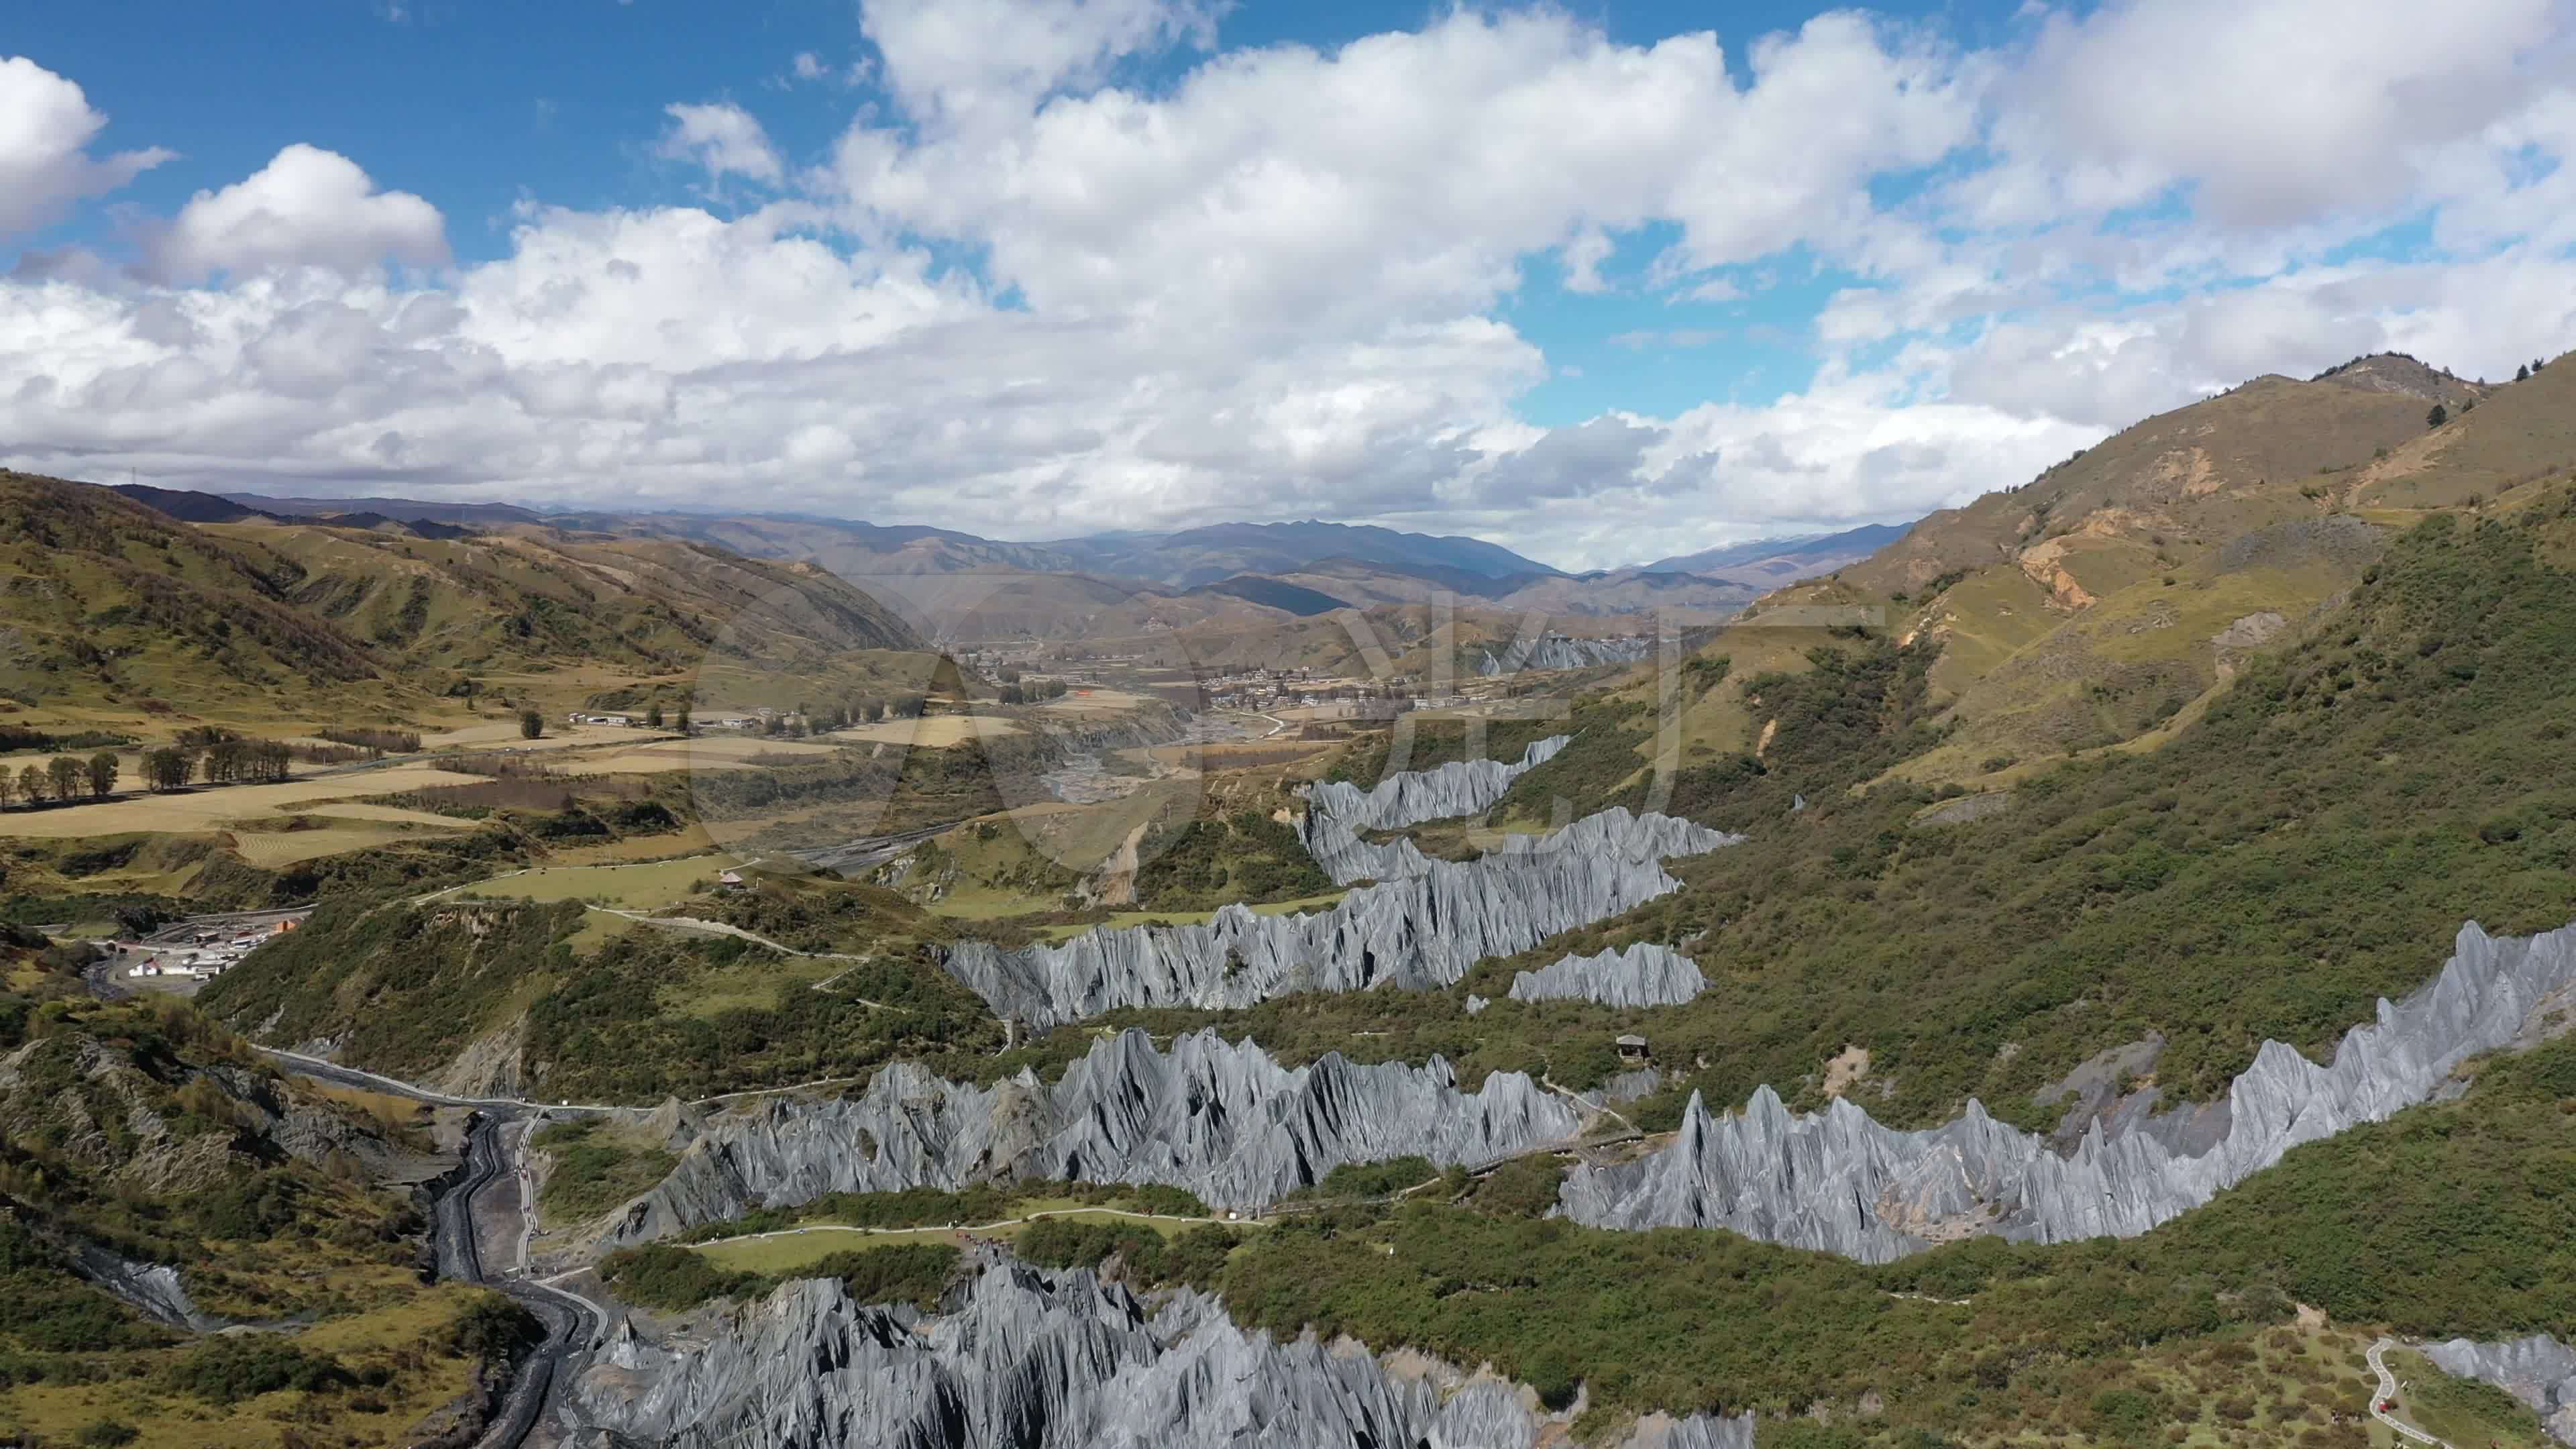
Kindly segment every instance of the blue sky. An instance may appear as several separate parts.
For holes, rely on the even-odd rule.
[[[1795,4],[1434,7],[1142,0],[749,0],[742,4],[377,2],[234,9],[161,3],[28,7],[0,44],[0,206],[0,347],[36,386],[0,406],[13,463],[288,492],[447,490],[491,497],[814,510],[1015,535],[1310,514],[1495,536],[1553,560],[1613,562],[1644,526],[1680,545],[1905,517],[2005,485],[2136,417],[2270,369],[2306,373],[2372,346],[2407,347],[2474,374],[2557,349],[2568,326],[2569,0],[2466,0],[2434,28],[2391,0],[2200,0],[2056,7],[2027,2],[1826,12]],[[2281,33],[2310,33],[2322,55],[2265,55]]]
[[[292,22],[250,27],[224,8],[152,0],[127,6],[47,6],[12,28],[11,46],[81,83],[112,120],[104,147],[163,145],[182,153],[118,195],[124,205],[173,213],[194,193],[257,171],[281,146],[302,141],[355,159],[382,183],[422,195],[448,217],[448,243],[460,262],[506,257],[517,207],[528,200],[585,211],[691,201],[725,212],[758,202],[744,193],[692,191],[696,177],[651,153],[670,100],[729,100],[753,112],[790,163],[818,164],[861,110],[892,105],[880,84],[795,80],[799,54],[839,70],[874,57],[851,0],[745,0],[724,7],[659,0],[500,4],[460,0],[297,4]],[[1541,426],[1570,425],[1612,409],[1666,415],[1706,400],[1761,404],[1808,385],[1817,361],[1805,326],[1831,291],[1855,280],[1805,257],[1757,270],[1774,284],[1722,305],[1690,301],[1685,288],[1650,286],[1648,264],[1674,238],[1668,225],[1621,239],[1606,294],[1567,291],[1553,257],[1537,254],[1503,311],[1554,367],[1522,400],[1520,415]],[[1326,4],[1251,3],[1223,13],[1218,31],[1225,50],[1294,44],[1328,50],[1365,36],[1424,23],[1446,8],[1337,2]],[[1722,7],[1664,3],[1564,6],[1615,40],[1637,44],[1704,27],[1735,45],[1730,68],[1745,77],[1744,42],[1803,24],[1814,7],[1771,1]],[[1890,18],[1939,21],[1953,33],[1986,39],[2012,30],[2016,4],[1894,9]],[[101,207],[24,238],[23,246],[115,248],[117,215]],[[1205,56],[1187,46],[1121,66],[1118,79],[1145,90],[1167,89]]]

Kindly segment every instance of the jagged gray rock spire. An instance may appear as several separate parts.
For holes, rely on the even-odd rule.
[[[633,1242],[837,1191],[868,1192],[1030,1179],[1172,1184],[1220,1207],[1258,1209],[1344,1164],[1419,1154],[1441,1164],[1474,1163],[1580,1135],[1579,1109],[1518,1073],[1493,1072],[1476,1092],[1461,1092],[1448,1062],[1359,1064],[1333,1053],[1305,1067],[1283,1068],[1251,1041],[1227,1044],[1211,1030],[1180,1036],[1166,1054],[1139,1030],[1097,1043],[1051,1087],[1028,1072],[986,1088],[942,1080],[915,1063],[889,1065],[856,1097],[835,1102],[777,1096],[687,1129],[680,1161],[663,1182],[619,1211],[605,1234],[613,1242]]]
[[[1982,1232],[2042,1242],[2143,1233],[2278,1161],[2287,1150],[2427,1100],[2462,1059],[2512,1043],[2537,1004],[2576,983],[2576,926],[2529,938],[2492,938],[2470,922],[2440,975],[2400,1003],[2380,1002],[2375,1022],[2347,1032],[2329,1066],[2318,1066],[2284,1043],[2267,1041],[2221,1105],[2129,1119],[2115,1132],[2095,1121],[2068,1157],[1992,1118],[1972,1098],[1963,1117],[1925,1132],[1888,1130],[1846,1099],[1816,1115],[1792,1115],[1769,1087],[1758,1090],[1741,1116],[1715,1120],[1694,1095],[1674,1143],[1633,1163],[1573,1170],[1563,1188],[1559,1211],[1578,1222],[1605,1227],[1710,1226],[1877,1263],[1947,1240]]]
[[[1535,1449],[1544,1423],[1509,1384],[1473,1382],[1444,1397],[1431,1381],[1393,1374],[1365,1350],[1239,1330],[1212,1297],[1183,1291],[1155,1306],[1084,1271],[1051,1273],[1007,1261],[987,1268],[960,1290],[951,1311],[928,1320],[909,1309],[857,1305],[835,1279],[794,1282],[742,1310],[730,1330],[699,1348],[672,1352],[623,1333],[576,1388],[586,1416],[628,1438],[686,1449],[1243,1449],[1347,1449],[1360,1445],[1432,1449]],[[1642,1449],[1753,1449],[1752,1418],[1660,1421],[1631,1443]]]
[[[1614,663],[1629,663],[1644,659],[1652,651],[1653,639],[1642,635],[1619,638],[1578,638],[1551,632],[1530,641],[1506,648],[1499,657],[1490,651],[1482,651],[1477,668],[1481,676],[1492,677],[1524,670],[1570,670]]]
[[[2576,1350],[2545,1334],[2493,1343],[2459,1339],[2423,1346],[2421,1351],[2439,1368],[2456,1376],[2474,1379],[2502,1389],[2539,1413],[2546,1429],[2560,1442],[2576,1447]]]
[[[1429,861],[1409,839],[1375,846],[1361,839],[1361,831],[1398,829],[1427,821],[1480,814],[1499,802],[1517,779],[1552,758],[1570,742],[1572,736],[1556,736],[1529,744],[1519,761],[1454,761],[1428,770],[1391,773],[1367,792],[1343,781],[1316,782],[1300,788],[1310,807],[1300,832],[1307,850],[1335,884],[1347,886],[1362,880],[1390,880],[1427,873]]]
[[[1659,862],[1732,844],[1741,839],[1674,818],[1613,807],[1543,837],[1513,836],[1486,856],[1470,862],[1425,861],[1419,875],[1353,890],[1328,911],[1262,916],[1241,905],[1226,905],[1207,924],[1096,929],[1065,942],[1004,950],[987,943],[961,943],[942,958],[946,969],[1003,1014],[1042,1030],[1123,1007],[1239,1008],[1289,992],[1446,987],[1480,959],[1518,953],[1560,932],[1626,912],[1679,886]]]
[[[1516,1001],[1583,1000],[1605,1005],[1634,1007],[1681,1005],[1695,998],[1708,984],[1695,963],[1664,945],[1637,944],[1623,948],[1606,949],[1590,957],[1569,955],[1539,970],[1517,973],[1507,995]]]

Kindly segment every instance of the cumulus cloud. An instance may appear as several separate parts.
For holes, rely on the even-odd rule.
[[[664,107],[672,122],[656,146],[657,154],[666,159],[697,164],[705,170],[711,183],[733,174],[774,186],[784,180],[785,167],[757,118],[732,103],[674,104]],[[800,73],[802,64],[812,57],[799,55]]]
[[[2176,185],[2189,185],[2203,215],[2229,225],[2280,225],[2350,209],[2383,207],[2406,196],[2442,146],[2510,116],[2534,95],[2564,81],[2566,0],[2457,0],[2435,12],[2396,0],[2118,0],[2081,17],[2051,13],[2027,62],[2006,85],[1998,140],[2016,161],[1976,182],[1990,216],[2015,222],[2143,204]]]
[[[261,171],[230,187],[197,193],[168,225],[149,234],[143,245],[145,270],[158,281],[189,283],[217,273],[241,274],[279,267],[318,266],[349,272],[371,268],[390,258],[425,266],[448,260],[443,219],[435,207],[412,193],[379,190],[363,170],[346,157],[302,143],[285,147]]]
[[[1558,10],[1441,11],[1416,31],[1218,53],[1215,0],[871,0],[860,13],[878,96],[815,174],[791,170],[754,116],[732,104],[672,105],[654,150],[766,203],[730,218],[693,205],[523,209],[503,253],[426,279],[375,265],[446,259],[439,214],[330,153],[292,146],[257,176],[198,198],[142,242],[141,282],[76,249],[26,258],[0,288],[0,430],[18,464],[74,473],[122,466],[172,481],[448,489],[576,503],[794,508],[1027,537],[1245,517],[1330,516],[1489,536],[1566,565],[1614,564],[1747,536],[1906,516],[2019,482],[2112,429],[2266,370],[2302,374],[2381,346],[2500,376],[2576,336],[2576,97],[2533,39],[2568,0],[2484,0],[2395,27],[2374,0],[2318,14],[2315,0],[2184,0],[2037,17],[2009,49],[1969,52],[1923,29],[1840,11],[1747,44],[1696,32],[1628,45]],[[1815,380],[1785,396],[1535,426],[1519,413],[1539,383],[1578,376],[1507,319],[1533,288],[1606,292],[1611,257],[1653,241],[1642,289],[1673,301],[1744,304],[1743,327],[1638,329],[1607,340],[1712,369],[1732,336],[1811,351]],[[40,149],[81,158],[101,123],[74,91]],[[2393,261],[2349,242],[2430,218],[2433,250]],[[2313,82],[2271,37],[2296,32],[2332,53]],[[793,75],[840,75],[809,52]]]
[[[32,230],[56,220],[71,203],[119,189],[143,171],[171,159],[173,153],[156,147],[94,159],[87,149],[108,118],[89,107],[82,87],[25,57],[0,57],[0,236]]]

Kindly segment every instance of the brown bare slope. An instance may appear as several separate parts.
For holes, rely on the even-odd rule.
[[[1707,649],[1710,654],[1747,653],[1748,630],[1808,619],[1815,605],[1861,609],[1901,639],[1937,638],[1944,651],[1929,680],[1952,740],[1903,767],[1923,780],[2001,782],[2042,760],[2092,748],[2151,746],[2196,716],[2249,652],[2263,648],[2350,587],[2382,547],[2386,529],[2440,510],[2503,498],[2576,459],[2576,370],[2543,371],[2524,383],[2489,387],[2397,354],[2357,358],[2304,383],[2272,375],[2135,425],[2028,482],[1926,518],[1905,537],[1862,562],[1768,595]],[[1758,712],[1723,706],[1706,710],[1713,748],[1748,748]],[[2449,420],[2427,425],[2437,403]]]

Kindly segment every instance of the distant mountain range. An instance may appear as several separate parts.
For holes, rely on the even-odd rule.
[[[318,523],[445,539],[467,530],[690,543],[754,559],[812,563],[876,596],[925,635],[947,639],[1121,637],[1143,630],[1256,628],[1344,609],[1423,605],[1448,597],[1457,608],[1570,617],[1655,613],[1692,627],[1722,621],[1762,592],[1865,556],[1903,531],[1875,526],[1834,535],[1765,540],[1618,570],[1570,573],[1480,539],[1326,522],[1228,523],[1172,532],[1134,532],[1030,542],[1001,541],[923,525],[883,525],[798,514],[585,510],[545,512],[509,504],[363,497],[286,498],[250,493],[219,494],[128,485],[115,490],[172,518],[207,524]]]
[[[1865,558],[1903,537],[1913,525],[1868,525],[1837,533],[1762,539],[1665,558],[1643,566],[1646,573],[1682,573],[1729,580],[1767,589],[1826,572]]]

